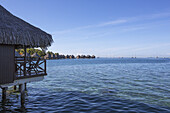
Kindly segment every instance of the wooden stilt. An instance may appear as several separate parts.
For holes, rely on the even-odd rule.
[[[7,87],[3,87],[5,88],[2,88],[2,101],[5,101],[6,99],[6,93]]]
[[[21,93],[21,84],[19,84],[19,90]]]
[[[27,91],[27,84],[25,82],[25,91]]]
[[[25,103],[25,85],[24,84],[20,84],[20,89],[21,87],[20,91],[21,95],[21,106],[24,107]]]
[[[13,87],[16,92],[17,88],[15,84],[14,87]]]

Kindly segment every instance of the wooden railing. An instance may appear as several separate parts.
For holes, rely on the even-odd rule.
[[[16,75],[15,79],[29,78],[32,77],[47,75],[46,70],[46,61],[45,59],[37,58],[25,57],[27,58],[21,57],[16,57],[15,60],[15,75]]]

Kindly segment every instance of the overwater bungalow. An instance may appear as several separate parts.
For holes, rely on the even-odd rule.
[[[79,59],[80,57],[80,55],[79,55],[75,58]]]
[[[95,58],[95,56],[93,54],[91,58]]]
[[[91,56],[89,55],[87,55],[86,58],[91,58]]]
[[[74,55],[70,55],[70,59],[75,59],[75,56]]]
[[[52,59],[56,59],[55,54],[51,54]]]
[[[42,59],[39,59],[35,60],[27,59],[26,49],[32,47],[30,48],[39,47],[43,49],[44,49],[51,45],[53,41],[52,36],[49,34],[36,27],[35,27],[21,19],[13,15],[0,5],[0,57],[0,87],[2,90],[2,99],[5,100],[6,96],[6,91],[9,86],[19,85],[20,86],[21,98],[21,105],[24,105],[25,97],[25,85],[26,83],[36,81],[43,80],[45,75],[47,75],[46,68],[46,60]],[[15,49],[24,49],[25,53],[25,54],[22,59],[16,59],[15,54]]]
[[[65,59],[69,59],[70,57],[71,56],[67,55],[66,54]]]
[[[59,54],[55,54],[55,59],[60,59],[60,55]]]
[[[65,59],[66,56],[64,55],[60,55],[58,56],[62,59]]]
[[[80,58],[86,58],[86,56],[85,55],[81,55]]]

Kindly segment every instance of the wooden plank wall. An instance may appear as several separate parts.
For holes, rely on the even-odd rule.
[[[0,84],[11,83],[14,81],[15,64],[14,60],[15,52],[14,46],[4,45],[0,45]]]

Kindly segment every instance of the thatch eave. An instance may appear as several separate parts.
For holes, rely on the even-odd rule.
[[[38,47],[45,48],[49,46],[51,46],[51,44],[53,41],[52,37],[51,35],[36,27],[13,15],[0,5],[0,44],[4,44],[20,46],[34,47]]]

